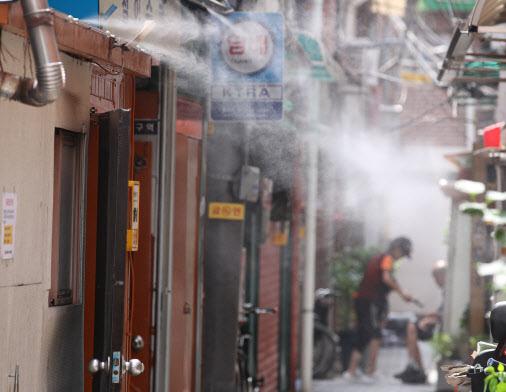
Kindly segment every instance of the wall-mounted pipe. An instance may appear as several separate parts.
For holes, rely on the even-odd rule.
[[[0,96],[34,106],[43,106],[56,100],[60,95],[65,83],[65,75],[63,66],[60,60],[58,47],[53,26],[52,10],[48,6],[47,0],[21,0],[25,20],[31,44],[36,70],[36,79],[25,78],[20,76],[0,71]]]

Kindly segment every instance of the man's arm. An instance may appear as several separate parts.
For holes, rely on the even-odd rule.
[[[399,293],[399,294],[404,300],[404,301],[408,302],[412,300],[412,296],[406,293],[404,293],[400,286],[396,283],[391,274],[390,270],[385,269],[383,270],[382,271],[382,281],[393,290]]]
[[[428,327],[437,323],[439,319],[440,315],[440,313],[436,312],[434,313],[430,313],[421,318],[417,323],[419,328],[422,330],[426,330]]]

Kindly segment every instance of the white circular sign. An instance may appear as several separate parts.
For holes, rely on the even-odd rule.
[[[220,49],[222,57],[226,64],[235,71],[244,74],[253,74],[261,71],[269,65],[274,53],[274,43],[270,32],[261,24],[253,20],[243,20],[234,24],[227,29],[222,40]]]

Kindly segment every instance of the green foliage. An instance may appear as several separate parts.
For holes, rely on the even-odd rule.
[[[486,191],[486,185],[480,182],[464,180],[460,180],[455,183],[454,188],[459,191],[468,194],[472,202],[462,202],[459,206],[459,210],[464,213],[470,215],[477,215],[481,216],[483,221],[487,223],[495,226],[495,230],[492,234],[492,236],[501,246],[506,247],[506,232],[501,226],[506,226],[506,210],[502,210],[494,208],[488,208],[492,203],[506,201],[506,192],[491,191],[493,190]],[[485,202],[476,202],[476,196],[485,192]]]
[[[488,335],[482,334],[477,334],[479,335],[470,336],[469,339],[469,344],[471,348],[475,348],[477,346],[478,342],[482,341],[485,342],[489,340],[489,339]]]
[[[434,333],[429,343],[436,355],[440,357],[441,360],[454,359],[462,359],[468,355],[470,348],[474,349],[479,341],[488,341],[488,336],[479,334],[474,336],[468,337],[466,329],[462,329],[460,333],[453,335],[441,332],[439,333]]]
[[[474,181],[464,180],[457,180],[454,185],[455,189],[461,192],[471,195],[471,199],[475,199],[476,195],[484,193],[486,191],[486,187],[484,183]]]
[[[469,303],[468,303],[461,316],[459,320],[459,326],[461,330],[467,330],[469,324],[470,310]]]
[[[498,229],[496,229],[492,234],[495,240],[503,246],[506,246],[506,232],[504,229],[500,228]]]
[[[506,377],[505,368],[503,364],[499,363],[497,367],[497,372],[492,365],[485,369],[485,373],[489,374],[485,379],[484,392],[506,392]]]
[[[332,258],[332,267],[331,271],[333,279],[335,283],[335,289],[341,293],[339,300],[339,305],[338,320],[340,328],[350,328],[353,320],[352,316],[353,312],[353,294],[358,288],[363,276],[364,271],[368,263],[380,250],[376,247],[362,248],[364,247],[355,247],[346,249],[340,252],[336,252]]]
[[[464,202],[459,205],[459,210],[464,213],[470,215],[479,215],[483,216],[485,212],[486,207],[486,203],[468,202]]]
[[[448,359],[453,357],[455,353],[456,349],[456,345],[455,340],[449,333],[434,333],[429,343],[433,350],[443,359]]]

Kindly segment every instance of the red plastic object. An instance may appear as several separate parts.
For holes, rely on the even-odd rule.
[[[489,147],[493,147],[497,148],[501,147],[501,131],[505,124],[505,122],[501,122],[488,126],[483,129],[483,139],[485,148]]]

